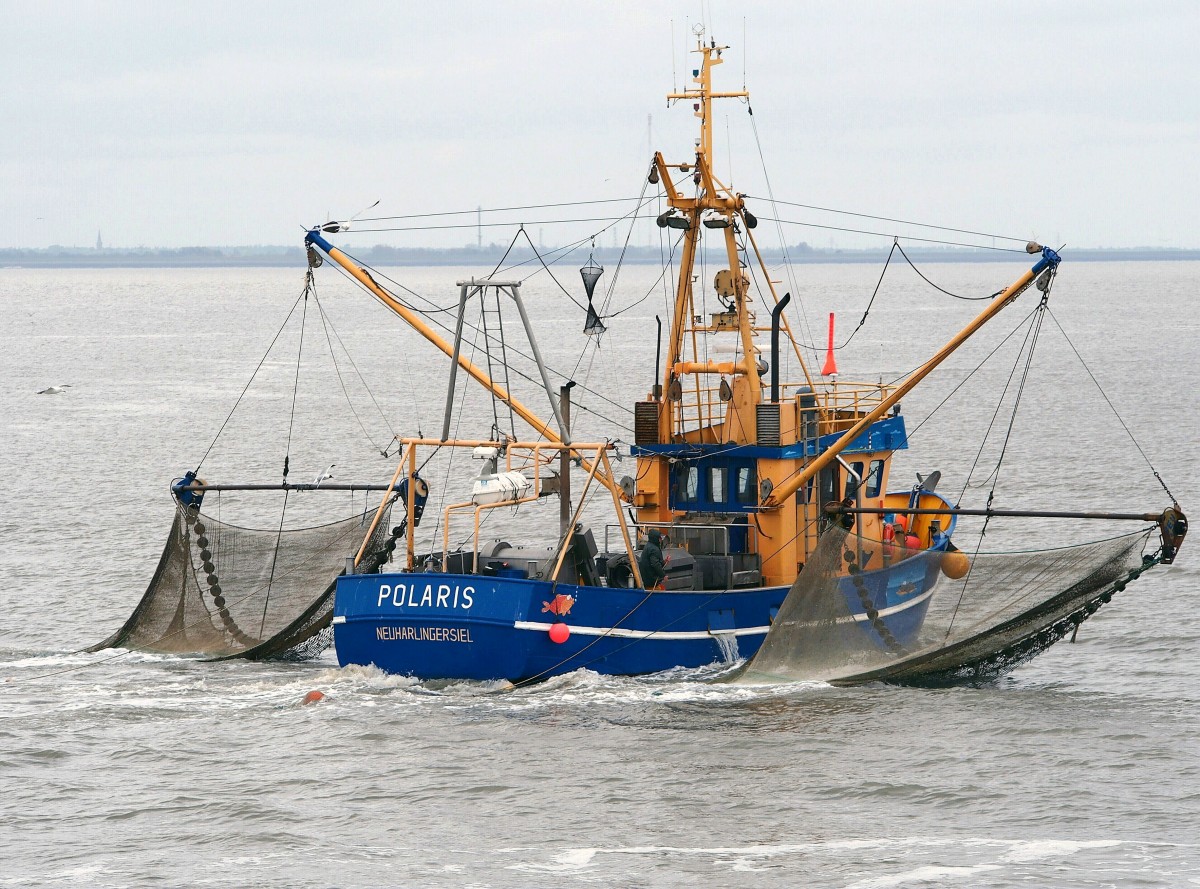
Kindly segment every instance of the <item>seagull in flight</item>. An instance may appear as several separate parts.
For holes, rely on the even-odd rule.
[[[314,479],[313,484],[314,487],[319,487],[321,483],[334,477],[331,471],[336,465],[336,463],[331,463],[324,472],[320,474]]]

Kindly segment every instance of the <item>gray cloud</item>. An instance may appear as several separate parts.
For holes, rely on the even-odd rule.
[[[694,131],[688,108],[665,109],[664,94],[672,87],[672,18],[675,38],[675,80],[685,79],[684,34],[697,4],[438,3],[242,4],[238,3],[5,4],[1,54],[0,196],[7,220],[0,246],[92,243],[98,227],[112,245],[288,243],[327,212],[344,216],[379,198],[381,214],[636,195],[647,159],[646,114],[652,114],[656,146],[685,157]],[[731,45],[723,82],[740,88],[744,67],[775,195],[791,200],[1019,235],[1060,236],[1075,245],[1199,245],[1200,180],[1194,161],[1200,141],[1200,71],[1193,44],[1200,29],[1200,4],[1163,2],[1136,9],[1123,3],[713,3],[710,14],[717,39]],[[739,189],[760,195],[766,188],[745,107],[731,102],[720,111],[718,145]],[[456,234],[375,236],[390,243],[462,243],[470,238]],[[796,228],[788,239],[851,244],[851,237]]]

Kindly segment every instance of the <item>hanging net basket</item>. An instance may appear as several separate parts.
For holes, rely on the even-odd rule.
[[[173,654],[198,654],[220,659],[241,657],[251,659],[315,656],[328,646],[336,577],[344,572],[347,556],[356,553],[372,517],[364,515],[316,527],[281,531],[239,528],[183,506],[177,508],[169,537],[152,580],[136,609],[120,630],[90,650],[116,647]],[[389,509],[379,522],[357,571],[372,571],[385,561]]]
[[[906,558],[935,563],[941,574],[930,595],[915,640],[904,647],[894,642],[879,616],[884,600],[869,571],[850,576],[865,607],[852,609],[844,588],[848,566],[879,567],[890,544],[864,538],[835,526],[826,532],[788,594],[760,649],[732,680],[744,682],[821,681],[844,685],[875,681],[939,686],[989,680],[1015,669],[1066,636],[1141,573],[1161,561],[1160,555],[1145,553],[1153,528],[1098,542],[1063,548],[1021,553],[918,552]]]

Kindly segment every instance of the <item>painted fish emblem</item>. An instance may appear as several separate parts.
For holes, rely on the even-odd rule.
[[[564,616],[570,613],[571,608],[575,604],[575,600],[572,596],[563,594],[558,594],[549,602],[543,601],[542,613],[550,612],[560,616]]]

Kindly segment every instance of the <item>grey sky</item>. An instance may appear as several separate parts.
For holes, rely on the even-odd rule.
[[[687,29],[704,15],[716,40],[731,46],[720,84],[738,89],[745,73],[771,185],[780,199],[1083,246],[1200,246],[1200,2],[779,3],[710,1],[681,3],[452,2],[410,3],[0,3],[0,127],[1,246],[91,245],[99,228],[111,247],[299,243],[301,225],[354,213],[379,198],[375,216],[637,195],[648,159],[647,114],[652,114],[655,146],[677,160],[686,160],[695,126],[689,107],[664,107],[674,67],[683,86]],[[727,101],[718,116],[718,170],[749,195],[767,193],[746,107]],[[475,230],[358,235],[359,242],[431,245],[474,243]],[[827,246],[879,243],[819,229],[787,227],[787,239]],[[893,231],[899,227],[786,209],[785,218]],[[527,221],[602,212],[526,212]],[[541,237],[554,244],[567,230],[545,225]],[[510,232],[490,228],[484,240],[508,241]]]

